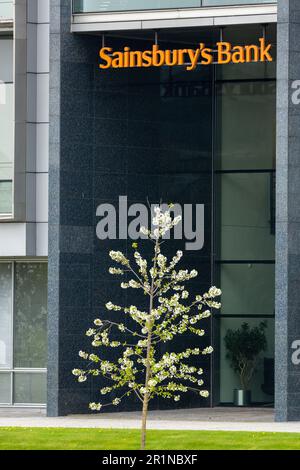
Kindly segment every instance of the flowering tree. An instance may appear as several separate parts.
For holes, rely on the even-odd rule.
[[[192,391],[208,398],[209,392],[203,388],[204,383],[201,377],[203,369],[189,365],[189,357],[212,354],[212,347],[200,348],[187,348],[179,352],[170,352],[160,353],[159,344],[170,342],[177,336],[189,332],[201,337],[206,332],[198,326],[201,320],[210,316],[212,308],[220,308],[221,304],[213,299],[222,295],[220,290],[213,286],[203,295],[197,295],[192,300],[184,283],[198,276],[197,270],[177,270],[177,266],[183,255],[179,250],[170,262],[160,251],[165,235],[180,222],[181,217],[172,218],[169,211],[162,212],[161,207],[156,207],[152,231],[142,227],[141,232],[154,243],[153,258],[150,266],[137,250],[137,244],[133,243],[134,253],[134,262],[130,261],[122,252],[110,251],[110,257],[118,265],[109,269],[110,274],[133,277],[128,281],[120,283],[123,289],[140,289],[149,301],[149,308],[144,311],[133,305],[127,307],[116,305],[110,301],[106,305],[106,309],[112,312],[111,320],[96,319],[93,326],[85,334],[93,339],[91,345],[95,348],[118,348],[118,361],[105,360],[101,355],[80,351],[79,356],[89,362],[86,369],[74,369],[73,373],[80,383],[86,381],[88,376],[101,376],[108,380],[108,385],[100,390],[102,395],[119,392],[120,396],[109,403],[90,403],[90,410],[99,411],[105,406],[117,405],[126,397],[135,394],[142,403],[142,420],[141,449],[145,449],[148,406],[151,399],[158,396],[179,401],[183,392]],[[123,312],[125,317],[124,322],[113,321],[113,312]],[[131,338],[130,345],[127,340],[121,341],[115,338],[121,333]],[[130,317],[134,327],[129,327],[126,317]]]

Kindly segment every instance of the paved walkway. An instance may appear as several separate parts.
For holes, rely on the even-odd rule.
[[[272,409],[268,408],[248,408],[244,409],[229,408],[202,409],[152,411],[149,413],[148,428],[153,429],[182,430],[212,430],[278,432],[300,432],[300,422],[280,423],[274,423],[274,413]],[[104,413],[93,415],[71,415],[66,417],[52,418],[47,418],[44,410],[22,409],[0,409],[0,426],[39,427],[93,428],[123,428],[134,429],[140,427],[140,420],[141,414],[137,412],[108,413]]]

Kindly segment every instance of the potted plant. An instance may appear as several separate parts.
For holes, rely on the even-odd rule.
[[[266,350],[267,346],[267,342],[265,332],[267,326],[267,322],[261,322],[258,326],[251,328],[248,323],[243,323],[240,328],[235,330],[229,329],[224,338],[227,354],[226,356],[229,360],[232,368],[239,376],[241,385],[241,389],[234,389],[234,404],[237,406],[248,406],[251,401],[250,383],[255,372],[255,368],[258,356],[261,352]]]

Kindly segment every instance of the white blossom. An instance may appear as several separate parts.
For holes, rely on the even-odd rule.
[[[90,347],[99,349],[99,355],[95,354],[95,349],[88,352],[80,351],[78,356],[87,361],[86,370],[73,369],[72,373],[79,382],[85,382],[89,377],[100,376],[104,383],[98,394],[107,397],[107,404],[119,405],[123,398],[135,394],[142,400],[150,400],[156,396],[178,402],[181,398],[181,394],[191,391],[196,392],[203,398],[209,397],[209,392],[204,390],[203,369],[191,365],[191,358],[211,354],[213,350],[212,346],[202,347],[200,338],[206,333],[201,322],[210,316],[212,311],[221,307],[221,303],[216,301],[222,291],[213,285],[206,293],[191,298],[187,282],[197,277],[198,273],[195,269],[189,270],[184,268],[179,269],[178,264],[183,258],[183,252],[179,250],[169,260],[162,252],[164,236],[182,220],[180,216],[173,218],[169,210],[163,212],[161,207],[155,207],[152,230],[142,227],[140,232],[149,238],[153,246],[153,253],[146,260],[137,249],[139,245],[133,244],[133,262],[120,251],[109,251],[110,259],[122,266],[109,268],[109,273],[115,275],[132,274],[132,278],[120,284],[122,289],[140,289],[145,298],[144,307],[128,304],[122,307],[108,300],[105,308],[110,312],[107,320],[94,319],[94,327],[87,330],[86,334],[90,338]],[[177,336],[192,333],[200,342],[194,347],[183,346],[181,351],[172,351],[172,342]],[[92,411],[100,411],[102,404],[93,402],[89,406]],[[116,349],[111,355],[111,360],[106,360],[108,347]],[[124,315],[124,320],[116,320],[120,315]],[[123,395],[119,398],[115,398],[119,391]],[[184,336],[181,345],[185,344]],[[169,343],[166,348],[163,343]],[[121,312],[116,315],[112,312]],[[114,398],[109,398],[112,393]],[[146,380],[146,368],[148,373]]]
[[[103,406],[99,403],[91,403],[90,402],[89,407],[92,411],[100,411],[102,407]]]
[[[124,274],[124,270],[120,268],[118,268],[110,267],[109,269],[109,273],[113,275],[122,275]]]
[[[110,310],[119,311],[123,309],[121,307],[114,304],[110,301],[111,302],[106,303],[106,306],[107,310]]]
[[[136,289],[141,287],[140,283],[132,279],[132,280],[129,281],[129,285],[131,288],[135,288]]]
[[[208,297],[212,298],[221,296],[222,292],[220,289],[214,286],[212,286],[209,290],[207,294]]]
[[[86,336],[94,336],[92,335],[96,334],[96,330],[91,328],[88,330],[87,329]]]
[[[129,261],[122,252],[118,251],[110,251],[110,253],[109,254],[112,260],[117,262],[125,266],[129,266]]]
[[[88,353],[87,353],[83,351],[79,351],[79,357],[84,358],[82,359],[87,359],[88,357]]]
[[[203,355],[210,354],[213,352],[213,348],[211,346],[206,348],[202,351],[202,353]]]
[[[89,359],[93,362],[99,362],[99,358],[98,356],[94,354],[90,354],[89,357]]]
[[[149,387],[155,387],[157,383],[157,380],[153,379],[150,379],[148,383]]]

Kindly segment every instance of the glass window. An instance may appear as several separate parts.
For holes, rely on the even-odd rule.
[[[13,19],[13,0],[0,0],[0,19]]]
[[[46,404],[46,355],[47,349],[46,345],[47,329],[46,321],[47,313],[47,263],[21,263],[0,263],[0,404]]]
[[[14,373],[14,403],[19,404],[42,404],[46,403],[46,374],[42,373],[26,373],[23,372],[19,373]]]
[[[11,367],[12,359],[11,355],[12,343],[12,269],[11,264],[0,263],[0,369],[9,368]]]
[[[278,1],[276,0],[202,0],[202,6],[212,6],[233,5],[254,4],[265,3],[275,3]]]
[[[275,203],[276,109],[276,89],[274,64],[258,64],[217,66],[216,103],[217,112],[215,137],[216,161],[215,170],[216,212],[216,250],[217,256],[216,273],[222,292],[222,308],[215,320],[216,330],[219,336],[220,358],[220,403],[233,403],[233,390],[243,388],[238,375],[232,368],[228,359],[224,338],[229,329],[236,331],[245,322],[252,328],[263,321],[267,323],[266,333],[267,343],[267,350],[260,353],[256,358],[255,371],[247,386],[251,392],[251,403],[272,403],[274,396],[274,310],[275,276]],[[241,41],[242,32],[228,27],[225,40],[233,42],[237,40]],[[257,37],[256,26],[252,27],[246,32]],[[269,27],[267,34],[272,42],[272,31]]]
[[[142,2],[139,0],[73,0],[73,9],[74,13],[91,12],[118,11],[141,10],[169,9],[176,8],[206,7],[211,6],[234,5],[253,4],[268,3],[272,3],[272,0],[152,0],[147,2]],[[274,0],[275,4],[276,0]]]
[[[11,83],[13,82],[13,43],[12,39],[0,39],[0,58],[1,62],[0,73],[0,82]],[[0,5],[1,8],[1,2]]]
[[[219,83],[217,90],[218,96],[218,139],[217,156],[220,170],[260,169],[274,169],[276,154],[275,109],[276,103],[275,99],[276,85],[275,81],[264,81],[264,77],[259,81],[253,81],[253,74],[258,74],[263,68],[255,66],[246,72],[242,67],[229,71],[223,67],[223,71],[227,70],[225,77],[222,71],[222,83]],[[239,76],[240,80],[231,81],[232,75]],[[245,75],[240,77],[240,72]]]
[[[13,170],[14,146],[14,95],[13,74],[13,41],[10,39],[0,39],[0,140],[1,144],[0,149],[0,216],[12,214],[12,192]]]
[[[13,156],[13,98],[13,84],[2,83],[0,90],[1,95],[0,108],[0,139],[1,141],[0,154],[1,175],[5,178],[11,177],[11,171]]]
[[[250,264],[221,264],[220,271],[222,293],[222,315],[251,315],[255,314],[264,315],[270,315],[274,314],[275,271],[273,264]]]
[[[11,374],[9,373],[4,373],[0,372],[0,404],[5,404],[7,405],[11,403]]]
[[[275,335],[274,328],[275,324],[274,319],[270,318],[265,320],[267,326],[265,330],[265,334],[267,342],[266,350],[261,352],[256,358],[255,371],[249,383],[249,389],[251,389],[251,397],[252,403],[261,403],[272,402],[274,391],[274,339]],[[241,385],[239,375],[233,370],[227,357],[227,351],[224,340],[225,335],[229,329],[235,331],[241,327],[242,323],[246,322],[251,328],[258,326],[262,320],[250,318],[244,319],[229,318],[225,319],[223,318],[221,322],[220,337],[220,379],[221,383],[220,394],[220,399],[221,403],[231,403],[233,400],[233,389],[241,389]]]
[[[216,175],[216,184],[222,197],[218,199],[219,206],[217,209],[219,213],[220,229],[220,240],[218,248],[219,252],[217,256],[223,260],[274,260],[275,245],[273,211],[274,207],[274,194],[275,190],[273,176],[274,172],[256,173],[242,173],[227,172]]]
[[[46,367],[47,357],[46,341],[47,303],[47,265],[44,263],[16,263],[15,274],[15,302],[14,325],[14,366],[18,368],[41,368]]]
[[[12,209],[12,182],[10,181],[0,181],[0,214],[10,214]]]
[[[176,8],[193,7],[197,7],[201,6],[201,0],[152,0],[147,2],[147,5],[139,0],[74,0],[73,7],[73,11],[77,13],[86,12],[93,12],[116,11],[139,10],[163,9]]]

